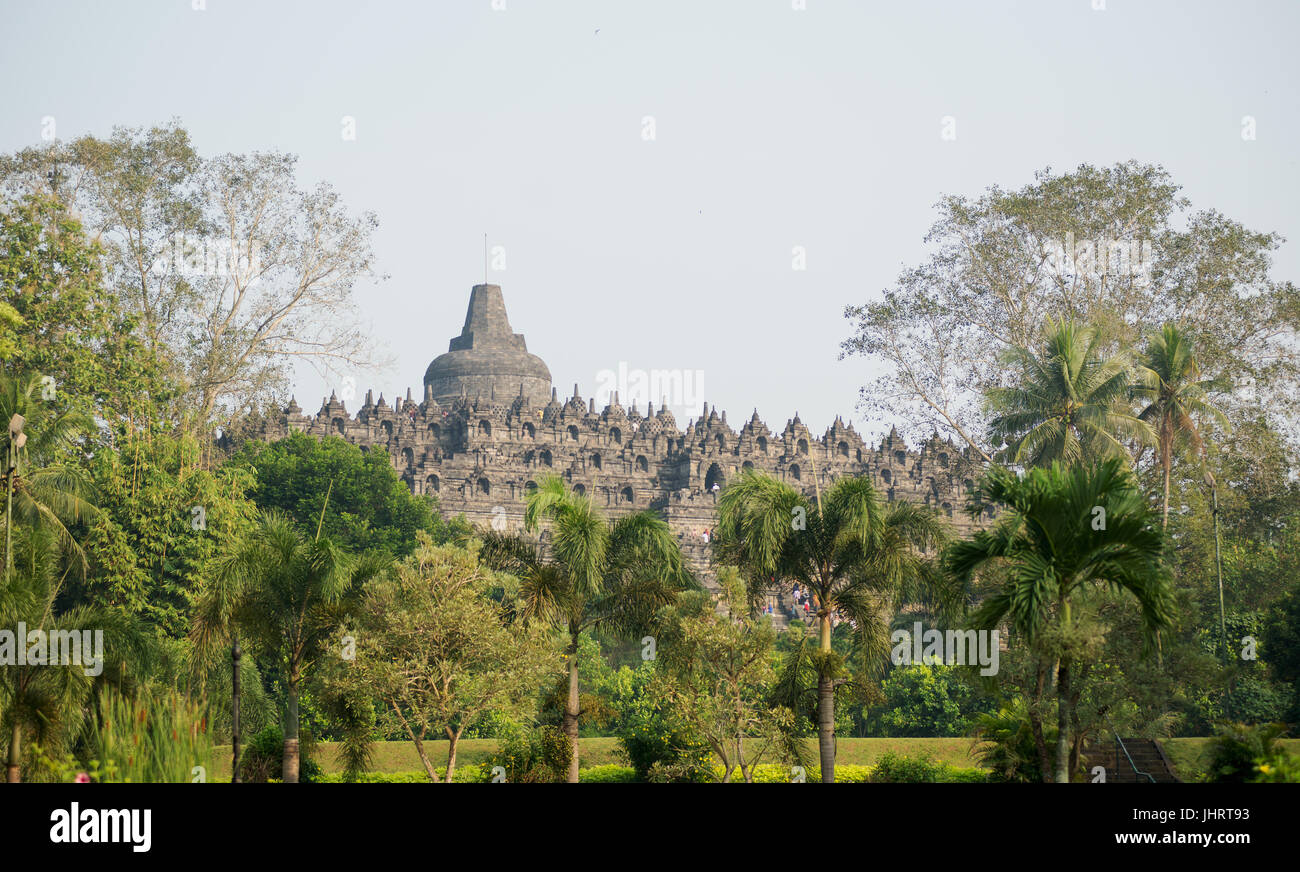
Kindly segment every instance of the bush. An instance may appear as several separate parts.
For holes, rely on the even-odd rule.
[[[624,756],[635,771],[639,780],[659,782],[711,782],[712,755],[702,739],[673,709],[670,703],[655,692],[653,668],[647,666],[630,672],[633,680],[631,689],[622,695],[618,702],[620,717],[617,733]]]
[[[935,783],[941,781],[944,774],[945,764],[935,761],[928,753],[918,757],[910,757],[896,754],[892,752],[886,752],[877,761],[872,770],[870,780],[874,783]]]
[[[247,783],[263,783],[280,779],[283,769],[283,729],[278,725],[270,725],[256,734],[242,751],[240,762],[241,780]],[[315,745],[308,730],[300,733],[300,748],[299,779],[302,784],[321,780],[321,770],[314,758]]]
[[[1042,783],[1041,764],[1025,706],[1022,700],[1018,698],[995,713],[982,713],[976,716],[974,733],[978,743],[975,749],[975,758],[990,770],[995,780],[1023,783]],[[1045,725],[1043,734],[1050,748],[1055,743],[1056,729]]]
[[[1275,746],[1275,741],[1286,731],[1283,724],[1269,724],[1258,726],[1236,723],[1226,723],[1217,727],[1218,735],[1211,741],[1211,760],[1207,775],[1211,781],[1226,783],[1244,783],[1253,779],[1258,773],[1256,768],[1259,762],[1272,760],[1285,752]]]
[[[1255,773],[1251,780],[1256,783],[1300,783],[1300,759],[1278,748],[1271,757],[1256,760]]]
[[[554,783],[566,781],[572,757],[572,747],[568,738],[557,727],[547,726],[531,729],[514,726],[502,730],[497,752],[490,756],[480,766],[480,781],[492,781],[492,769],[499,767],[505,770],[505,780],[512,783]]]

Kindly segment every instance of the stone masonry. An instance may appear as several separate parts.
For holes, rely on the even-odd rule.
[[[667,408],[624,409],[615,393],[610,404],[599,410],[574,387],[573,395],[561,402],[544,361],[527,351],[523,335],[512,332],[499,285],[474,286],[462,332],[426,370],[422,400],[375,400],[371,391],[354,417],[334,394],[310,417],[292,400],[280,420],[271,423],[265,438],[280,438],[293,429],[317,436],[337,435],[367,450],[383,449],[415,494],[433,493],[445,518],[461,514],[478,526],[503,517],[510,531],[521,528],[525,494],[547,473],[559,474],[573,490],[587,495],[611,517],[646,508],[659,513],[676,533],[686,558],[707,584],[713,579],[704,532],[714,526],[717,491],[744,469],[761,470],[813,496],[815,476],[823,488],[842,476],[868,476],[887,500],[907,500],[934,507],[950,519],[957,533],[969,532],[975,524],[965,512],[966,492],[980,471],[968,452],[935,435],[913,450],[893,431],[877,445],[869,445],[840,417],[818,438],[795,416],[775,433],[754,413],[736,429],[707,403],[683,431]]]

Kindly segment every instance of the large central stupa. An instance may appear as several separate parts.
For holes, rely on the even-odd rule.
[[[532,404],[543,407],[550,398],[552,383],[550,371],[541,358],[528,352],[523,334],[514,334],[508,319],[500,286],[491,283],[473,286],[463,329],[460,335],[450,340],[448,352],[438,357],[428,366],[423,383],[432,390],[433,398],[440,404],[447,405],[463,395],[469,398],[482,397],[515,398],[521,394]]]

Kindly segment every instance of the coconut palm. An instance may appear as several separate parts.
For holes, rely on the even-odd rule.
[[[973,617],[975,624],[990,630],[1005,621],[1031,645],[1054,625],[1066,639],[1074,627],[1070,601],[1090,586],[1103,585],[1130,593],[1141,610],[1141,623],[1148,637],[1170,622],[1171,594],[1168,573],[1162,561],[1164,537],[1133,477],[1116,457],[1095,466],[1067,466],[1057,463],[1020,474],[1003,468],[992,468],[977,487],[971,500],[1004,504],[1008,510],[996,524],[952,545],[944,556],[947,570],[960,585],[967,588],[980,570],[997,568],[1003,571],[1002,587],[984,601]],[[1067,644],[1059,653],[1056,687],[1058,700],[1055,781],[1068,782],[1069,726],[1073,719],[1070,679],[1074,658]]]
[[[534,534],[545,525],[550,535],[545,555],[526,538],[493,531],[485,535],[481,558],[494,569],[510,572],[520,578],[519,615],[523,620],[545,619],[569,635],[565,653],[568,676],[568,689],[562,725],[573,747],[567,781],[577,783],[579,779],[579,683],[577,657],[580,634],[599,626],[619,635],[633,636],[651,628],[657,611],[675,600],[677,592],[697,586],[684,566],[675,538],[665,521],[648,511],[637,512],[609,522],[587,497],[569,491],[560,477],[548,476],[526,498],[524,530]]]
[[[1044,466],[1058,460],[1069,463],[1115,456],[1128,457],[1122,438],[1145,443],[1155,440],[1149,423],[1138,418],[1125,406],[1130,386],[1129,355],[1123,352],[1109,357],[1103,355],[1098,331],[1067,321],[1048,320],[1042,349],[1036,353],[1022,346],[1010,349],[1003,358],[1014,370],[1015,383],[1009,387],[992,388],[986,392],[986,406],[993,415],[989,423],[989,436],[997,444],[1006,444],[1005,457],[1009,463]]]
[[[798,581],[814,598],[818,628],[818,650],[816,655],[818,736],[822,782],[835,780],[834,689],[842,668],[832,651],[832,616],[838,613],[855,625],[854,645],[874,664],[889,652],[889,621],[901,600],[921,601],[939,593],[927,584],[936,580],[923,551],[935,548],[944,538],[946,526],[932,511],[902,501],[885,506],[868,478],[841,478],[813,503],[786,483],[747,469],[719,494],[715,546],[721,559],[738,566],[758,590]]]
[[[1175,324],[1166,324],[1150,338],[1142,356],[1133,393],[1144,405],[1138,417],[1155,429],[1158,458],[1163,478],[1162,525],[1167,529],[1171,478],[1175,452],[1189,447],[1199,456],[1204,457],[1205,447],[1196,419],[1209,418],[1226,428],[1230,425],[1225,414],[1209,402],[1208,397],[1217,387],[1217,380],[1202,379],[1193,343],[1188,335]]]
[[[276,511],[263,512],[255,529],[219,562],[214,577],[198,603],[192,635],[198,649],[210,653],[225,644],[233,627],[276,659],[285,683],[286,696],[282,776],[285,783],[297,783],[299,775],[299,694],[304,677],[326,652],[330,635],[337,629],[348,604],[359,592],[362,585],[386,569],[388,559],[379,554],[350,555],[318,530],[314,538],[307,538],[288,516]]]

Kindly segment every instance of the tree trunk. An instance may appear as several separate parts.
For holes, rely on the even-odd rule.
[[[445,783],[453,783],[456,764],[458,742],[461,735],[461,730],[459,729],[454,732],[449,734],[449,741],[448,760],[445,779]]]
[[[1035,692],[1032,704],[1028,708],[1028,713],[1031,729],[1039,759],[1040,769],[1040,781],[1050,783],[1053,769],[1050,754],[1046,743],[1041,712],[1041,705],[1045,690],[1046,679],[1048,670],[1040,657],[1038,661]]]
[[[1172,457],[1162,457],[1163,473],[1163,499],[1162,530],[1167,529],[1170,499]]]
[[[1062,657],[1059,664],[1057,684],[1058,710],[1058,735],[1056,743],[1055,783],[1070,783],[1069,756],[1069,693],[1070,669],[1068,657]]]
[[[282,769],[282,783],[298,783],[300,767],[299,746],[299,706],[297,681],[296,676],[290,678],[288,684],[286,720],[284,734]]]
[[[822,783],[833,783],[835,764],[834,705],[833,679],[823,668],[819,670],[818,689],[818,732],[821,779]],[[831,652],[831,628],[829,612],[819,615],[820,627],[819,648],[824,657]]]
[[[571,632],[571,641],[567,649],[569,673],[569,686],[563,721],[563,730],[570,740],[572,752],[568,776],[568,783],[579,783],[579,682],[577,657],[579,637],[577,632]]]
[[[7,763],[6,778],[7,783],[20,783],[22,726],[15,712],[15,720],[13,725]]]
[[[427,774],[431,781],[438,783],[440,779],[426,751],[422,738],[416,735],[408,730],[418,755]]]

